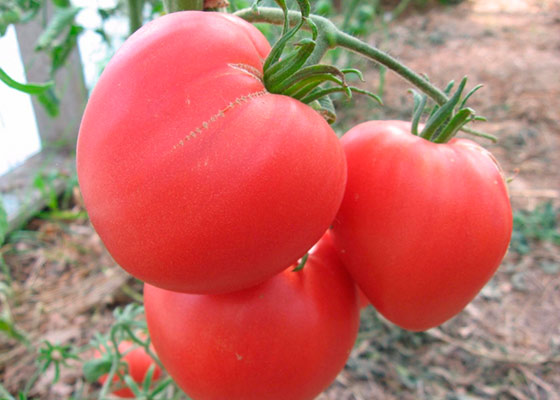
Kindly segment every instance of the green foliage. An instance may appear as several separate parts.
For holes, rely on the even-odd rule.
[[[3,0],[0,4],[0,36],[3,36],[6,32],[7,28],[10,24],[27,22],[35,17],[42,5],[40,0]]]
[[[532,249],[532,242],[536,241],[539,242],[545,241],[550,242],[556,245],[560,245],[560,233],[558,225],[558,216],[560,212],[560,207],[554,207],[551,201],[538,205],[533,211],[523,210],[514,212],[513,221],[513,230],[510,248],[514,251],[520,254],[524,254],[529,253]]]
[[[58,197],[57,190],[56,192],[55,182],[60,176],[57,172],[53,172],[49,174],[42,174],[40,173],[35,176],[33,183],[34,187],[38,189],[41,193],[45,201],[47,206],[50,210],[55,211],[59,210]]]
[[[54,367],[55,371],[54,377],[52,383],[55,383],[59,381],[61,367],[67,367],[69,359],[78,360],[80,359],[76,353],[76,349],[69,345],[65,345],[53,344],[46,340],[39,349],[39,354],[37,359],[39,366],[39,373],[42,374],[52,365]]]
[[[48,20],[44,29],[36,42],[35,51],[48,54],[51,61],[50,70],[50,79],[54,82],[55,73],[66,65],[72,52],[77,46],[78,37],[85,31],[84,27],[76,23],[76,17],[82,9],[78,7],[74,7],[69,0],[51,0],[55,10]],[[5,35],[8,25],[26,23],[43,14],[47,1],[35,0],[0,0],[0,36]],[[48,115],[53,118],[59,116],[59,94],[51,81],[44,84],[30,84],[26,85],[16,82],[0,69],[0,80],[16,89],[36,96]],[[105,23],[111,18],[117,16],[127,16],[127,8],[124,0],[119,0],[113,8],[99,8],[98,12],[102,19],[102,25],[92,31],[100,35],[107,44],[111,45],[111,39],[105,30]],[[150,0],[145,2],[149,12],[148,19],[152,19],[163,12],[162,0]]]
[[[33,95],[41,94],[53,86],[54,83],[52,81],[42,84],[38,84],[34,83],[26,84],[20,83],[14,80],[0,67],[0,81],[4,82],[8,86],[22,92]]]
[[[49,116],[55,117],[54,116],[58,115],[59,110],[58,105],[58,100],[54,94],[53,88],[54,82],[50,81],[43,84],[34,83],[24,84],[14,80],[0,67],[0,81],[12,88],[28,94],[37,96],[39,101],[45,108]]]
[[[3,201],[1,195],[0,197],[0,246],[2,245],[5,239],[8,232],[8,217],[7,212],[5,209]]]
[[[8,300],[13,296],[13,291],[10,285],[6,282],[0,282],[0,303],[2,306],[2,310],[0,313],[0,333],[8,337],[26,345],[29,345],[29,341],[27,338],[26,334],[17,327],[13,319]],[[4,263],[1,259],[0,262]]]
[[[107,377],[99,394],[99,398],[104,399],[108,393],[115,389],[114,386],[113,377],[119,377],[120,382],[124,381],[137,398],[152,399],[167,399],[170,392],[177,394],[181,393],[170,378],[153,381],[154,365],[150,367],[144,379],[140,384],[134,381],[130,375],[126,364],[122,359],[125,354],[119,352],[119,343],[124,340],[130,341],[143,348],[146,353],[163,369],[161,363],[150,347],[151,342],[147,334],[147,329],[144,314],[144,307],[138,304],[131,303],[123,308],[116,308],[114,312],[115,321],[109,333],[105,335],[97,334],[90,345],[103,355],[99,358],[90,359],[83,364],[83,374],[87,381],[94,382],[107,373]]]
[[[112,391],[119,388],[117,383],[113,381],[112,377],[119,377],[121,382],[125,382],[137,398],[156,400],[173,399],[188,399],[169,377],[161,377],[156,382],[153,378],[155,370],[155,365],[150,366],[142,383],[135,382],[129,373],[127,365],[122,359],[126,354],[119,351],[119,344],[123,341],[130,341],[143,348],[146,353],[163,369],[159,360],[150,347],[151,342],[148,336],[143,306],[136,304],[129,304],[123,308],[115,308],[114,313],[115,322],[108,333],[104,334],[96,333],[89,346],[81,348],[68,344],[56,344],[45,340],[37,350],[36,371],[27,381],[24,388],[14,397],[0,384],[0,400],[30,400],[29,393],[39,378],[45,374],[50,368],[54,369],[52,385],[60,379],[62,371],[69,368],[76,368],[75,364],[81,364],[84,379],[88,382],[96,382],[102,375],[109,374],[96,398],[106,400]],[[81,386],[71,399],[82,399],[81,391],[86,383],[82,379]],[[5,330],[3,321],[0,317],[0,332],[6,332],[10,329],[15,328],[13,324]],[[10,291],[9,285],[0,286],[0,300],[6,291]],[[91,358],[91,349],[96,349],[102,356],[98,358]],[[20,335],[22,341],[29,343],[23,334],[16,330],[14,335]],[[70,361],[75,361],[74,365],[70,365]]]
[[[81,8],[75,7],[69,7],[65,8],[56,9],[56,10],[45,29],[39,37],[36,45],[35,50],[39,51],[51,48],[57,44],[55,43],[60,42],[61,37],[74,23],[74,19],[81,10]]]
[[[58,116],[59,112],[60,100],[56,94],[54,88],[50,88],[47,90],[37,95],[37,99],[44,108],[47,115],[53,118]]]

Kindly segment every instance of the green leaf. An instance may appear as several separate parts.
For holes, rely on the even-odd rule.
[[[7,313],[3,313],[0,317],[0,331],[10,338],[14,339],[21,343],[28,344],[29,342],[27,338],[15,325],[13,321]]]
[[[71,4],[69,0],[52,0],[52,3],[57,7],[63,8],[70,7]]]
[[[0,12],[0,36],[3,36],[6,32],[9,25],[15,23],[19,22],[21,18],[21,14],[18,11],[20,10],[9,9],[8,10]]]
[[[20,83],[14,80],[0,67],[0,80],[10,87],[19,91],[29,94],[33,95],[37,95],[43,93],[53,86],[54,82],[50,81],[43,84],[33,83],[26,84]]]
[[[59,108],[60,102],[53,88],[51,86],[48,90],[37,95],[37,99],[41,104],[44,108],[48,115],[53,118],[59,115]]]
[[[69,8],[58,9],[53,16],[45,29],[38,39],[35,49],[39,51],[53,46],[54,41],[67,29],[73,25],[75,16],[81,11],[81,7],[67,7]]]
[[[68,33],[63,41],[59,44],[53,47],[51,54],[52,59],[51,74],[54,74],[57,70],[63,66],[74,48],[76,48],[78,37],[83,31],[83,27],[75,25],[72,25]]]
[[[7,213],[5,209],[2,197],[0,197],[0,245],[2,245],[5,239],[8,232],[8,218]]]
[[[93,359],[88,361],[84,363],[83,368],[83,374],[85,378],[88,382],[95,382],[102,376],[109,373],[112,365],[112,360],[108,357],[101,357],[103,358]]]

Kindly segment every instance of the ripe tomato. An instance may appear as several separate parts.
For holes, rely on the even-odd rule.
[[[125,354],[122,359],[128,366],[128,372],[134,381],[140,384],[142,383],[149,368],[150,368],[153,363],[155,367],[152,377],[152,381],[157,380],[161,374],[161,370],[148,354],[144,351],[143,347],[139,347],[131,341],[124,341],[119,344],[119,352]],[[125,386],[112,392],[116,396],[124,398],[135,398],[134,393],[128,388],[124,382],[120,382],[120,378],[116,375],[113,379],[113,383],[119,386]],[[99,378],[99,383],[104,384],[107,379],[107,375],[104,375]],[[94,357],[101,357],[101,353],[96,352]]]
[[[195,293],[222,293],[246,288],[262,282],[294,262],[321,237],[334,218],[343,196],[346,176],[344,153],[334,132],[316,111],[291,97],[267,93],[261,80],[263,60],[271,49],[264,36],[252,25],[234,16],[218,13],[188,11],[169,14],[146,25],[129,38],[108,65],[92,93],[83,117],[77,146],[77,167],[81,191],[93,225],[117,263],[137,278],[156,286],[175,291]]]
[[[461,311],[475,296],[497,269],[507,249],[512,229],[512,212],[505,183],[498,164],[488,151],[471,141],[463,139],[454,139],[446,144],[435,144],[410,133],[410,124],[398,121],[371,121],[356,126],[341,138],[348,162],[348,181],[344,199],[333,226],[333,239],[343,261],[358,285],[378,311],[391,321],[406,329],[420,331],[439,325]]]
[[[233,293],[218,295],[196,295],[171,292],[146,284],[144,290],[146,316],[151,337],[163,365],[180,387],[195,400],[298,400],[313,399],[333,381],[346,362],[356,337],[359,323],[359,311],[356,287],[338,260],[334,249],[328,241],[322,241],[310,256],[302,270],[293,273],[293,266],[256,287]]]

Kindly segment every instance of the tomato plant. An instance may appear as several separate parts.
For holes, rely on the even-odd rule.
[[[121,342],[118,347],[119,352],[123,354],[122,360],[126,365],[127,371],[131,378],[137,383],[141,384],[144,380],[149,368],[153,365],[154,369],[152,377],[152,382],[157,380],[161,374],[161,370],[150,356],[146,352],[143,348],[127,340]],[[116,374],[112,379],[114,387],[119,387],[111,393],[123,398],[134,398],[135,396],[131,389],[127,387],[126,383]],[[99,378],[99,383],[104,384],[107,379],[106,373]],[[103,357],[103,353],[96,350],[94,354],[94,358],[99,358]]]
[[[398,121],[370,121],[356,126],[343,136],[342,141],[348,164],[348,181],[344,200],[333,225],[333,236],[340,255],[352,276],[376,309],[395,324],[410,330],[424,330],[442,323],[463,309],[491,277],[499,265],[507,249],[512,229],[512,214],[507,191],[500,167],[489,152],[468,139],[453,139],[447,143],[434,143],[422,137],[411,134],[411,123]]]
[[[294,272],[292,267],[255,287],[238,292],[218,295],[196,295],[172,292],[146,284],[144,291],[146,315],[150,335],[158,355],[169,373],[181,388],[195,400],[257,400],[294,400],[313,399],[333,381],[346,362],[356,337],[359,323],[359,311],[356,287],[342,266],[329,240],[322,240],[309,256],[303,269]]]
[[[271,48],[257,28],[237,17],[224,14],[192,11],[168,14],[146,25],[129,38],[106,68],[90,97],[80,128],[77,152],[77,167],[81,191],[92,223],[115,260],[132,275],[150,284],[171,290],[194,293],[220,293],[243,289],[262,282],[298,259],[319,239],[334,217],[342,199],[346,176],[344,155],[336,135],[324,119],[310,107],[290,97],[269,93],[264,87],[262,77],[263,62]]]

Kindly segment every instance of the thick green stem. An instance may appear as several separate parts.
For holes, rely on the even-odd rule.
[[[314,65],[319,63],[331,46],[328,39],[326,35],[320,31],[315,41],[316,43],[315,47],[312,53],[305,63],[306,66]]]
[[[358,39],[339,30],[332,22],[325,18],[315,15],[310,15],[310,19],[316,24],[320,32],[324,32],[328,46],[322,53],[318,50],[314,58],[315,60],[329,48],[342,47],[360,54],[371,60],[381,64],[392,70],[424,92],[439,104],[445,103],[448,99],[444,92],[433,85],[423,77],[410,69],[386,53],[365,43]],[[234,14],[250,22],[262,22],[280,25],[284,24],[284,17],[281,9],[265,7],[259,7],[257,12],[251,9],[243,9]],[[294,25],[298,23],[300,18],[300,14],[294,11],[290,11],[290,23]],[[305,30],[309,28],[304,25]]]
[[[204,4],[204,0],[163,0],[166,12],[169,13],[180,11],[193,10],[203,10]]]
[[[128,8],[129,28],[129,34],[131,35],[142,26],[143,20],[142,15],[142,11],[144,3],[144,0],[128,0],[127,3]]]
[[[313,62],[318,63],[328,49],[341,47],[359,54],[392,70],[403,78],[411,83],[440,105],[445,104],[449,99],[445,92],[433,85],[429,81],[386,53],[340,30],[327,18],[311,14],[308,18],[317,26],[319,34],[316,47],[310,58],[308,65]],[[283,25],[285,20],[283,11],[277,8],[259,7],[257,12],[251,8],[236,11],[235,15],[249,22],[261,22],[279,25]],[[482,137],[496,142],[496,138],[492,136],[467,127],[461,127],[461,130],[475,136]],[[289,11],[290,26],[294,26],[300,22],[301,14],[295,11]],[[302,27],[310,31],[311,27],[307,24]]]
[[[433,85],[423,77],[412,70],[394,58],[378,49],[369,45],[354,37],[343,32],[338,32],[337,39],[337,45],[360,54],[368,58],[385,66],[407,80],[430,97],[439,104],[445,103],[448,99],[444,92]]]

